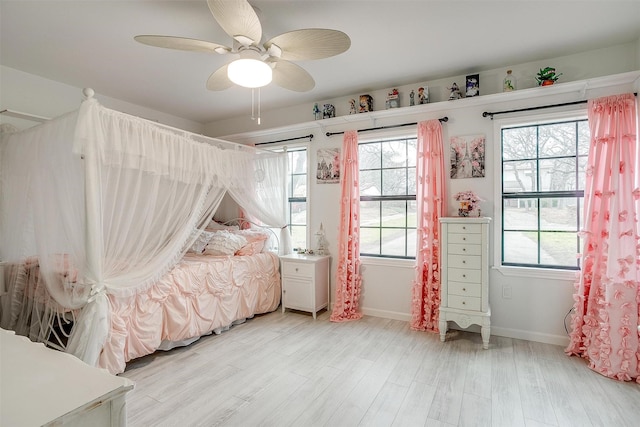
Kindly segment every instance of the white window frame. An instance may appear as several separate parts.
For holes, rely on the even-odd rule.
[[[581,270],[568,270],[554,268],[506,266],[502,265],[502,179],[502,127],[534,125],[556,122],[566,120],[584,120],[587,116],[586,103],[582,108],[574,106],[569,110],[559,111],[561,112],[527,114],[523,113],[506,118],[498,118],[494,119],[494,205],[494,236],[493,240],[494,256],[493,269],[498,271],[505,276],[530,277],[557,280],[575,280]]]

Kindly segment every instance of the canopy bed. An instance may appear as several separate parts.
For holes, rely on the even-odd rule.
[[[264,232],[224,227],[210,220],[227,193],[253,222],[281,230],[277,250],[283,254],[290,253],[290,238],[285,221],[287,156],[185,132],[102,107],[93,97],[93,90],[84,90],[87,98],[78,110],[27,130],[3,135],[0,150],[0,260],[4,265],[5,294],[0,299],[0,326],[39,341],[51,343],[94,366],[105,368],[115,374],[123,371],[128,360],[198,339],[201,335],[219,331],[256,314],[275,310],[280,302],[280,280],[277,255],[268,249]]]

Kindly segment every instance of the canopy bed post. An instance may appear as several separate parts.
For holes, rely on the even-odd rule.
[[[87,138],[83,142],[83,153],[85,176],[84,188],[85,206],[85,258],[86,266],[84,279],[85,285],[91,287],[90,295],[70,336],[67,351],[92,366],[96,367],[101,349],[107,339],[109,324],[109,312],[105,286],[103,282],[103,249],[102,226],[101,183],[95,144],[95,140]],[[85,98],[84,104],[97,101],[93,98],[95,93],[91,88],[83,88],[83,94]]]

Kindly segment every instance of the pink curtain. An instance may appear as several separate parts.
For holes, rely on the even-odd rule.
[[[445,183],[442,130],[441,123],[437,120],[418,122],[417,151],[417,191],[416,195],[417,211],[417,236],[416,271],[413,283],[412,314],[411,328],[417,330],[438,332],[438,322],[440,299],[440,266],[439,253],[440,249],[439,228],[439,218],[446,212]]]
[[[636,133],[637,117],[636,101],[632,93],[591,100],[588,105],[588,117],[591,135],[584,196],[584,216],[582,270],[576,285],[574,313],[572,319],[571,343],[565,351],[571,355],[578,355],[588,359],[590,368],[606,376],[626,381],[634,379],[640,383],[639,371],[640,354],[638,326],[640,309],[639,263],[640,240],[638,234],[638,220],[640,193],[637,178],[639,164]]]
[[[357,131],[348,131],[344,133],[343,148],[343,156],[341,168],[341,184],[342,188],[341,203],[341,217],[339,229],[338,260],[335,300],[330,321],[338,322],[361,319],[362,315],[359,311],[359,301],[361,290],[361,284],[359,250],[359,173],[358,150],[358,136]]]

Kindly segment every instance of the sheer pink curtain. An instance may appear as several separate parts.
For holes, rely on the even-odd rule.
[[[440,300],[440,266],[439,253],[440,247],[439,230],[439,218],[446,212],[444,163],[442,133],[442,128],[439,120],[431,120],[418,123],[417,151],[417,191],[416,195],[417,213],[417,236],[416,271],[413,285],[412,314],[411,329],[438,332],[438,320]]]
[[[343,156],[341,168],[341,185],[342,189],[341,200],[341,217],[339,229],[338,260],[335,300],[330,321],[338,322],[361,319],[362,315],[359,311],[359,301],[361,290],[361,284],[359,250],[359,173],[358,150],[358,136],[357,131],[348,131],[344,133],[343,146]]]
[[[588,117],[591,135],[584,196],[584,246],[582,256],[582,271],[576,284],[575,303],[572,324],[571,342],[566,351],[569,355],[579,355],[588,359],[590,368],[606,376],[626,381],[634,379],[640,383],[639,371],[640,353],[638,328],[640,308],[640,297],[638,255],[640,244],[638,233],[638,220],[640,192],[637,179],[639,164],[636,133],[637,117],[636,100],[632,93],[588,101]]]

